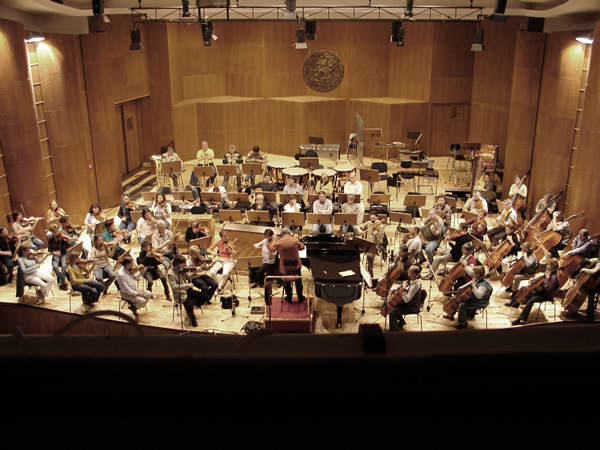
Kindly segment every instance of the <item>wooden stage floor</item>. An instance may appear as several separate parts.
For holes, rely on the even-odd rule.
[[[252,289],[252,301],[248,302],[248,283],[246,274],[240,274],[237,282],[236,293],[240,301],[236,316],[232,317],[230,310],[223,310],[213,298],[213,304],[204,306],[201,312],[197,309],[198,328],[192,328],[184,312],[183,329],[187,331],[206,331],[218,333],[238,334],[248,320],[263,321],[264,315],[250,314],[250,306],[264,306],[264,298],[260,289]],[[366,294],[364,302],[364,316],[362,312],[362,298],[351,304],[345,305],[343,312],[343,328],[335,329],[336,315],[335,305],[320,299],[315,299],[316,324],[314,332],[319,334],[334,333],[356,333],[360,324],[377,323],[383,327],[387,325],[379,312],[382,302],[370,288]],[[495,329],[511,327],[510,322],[518,316],[518,309],[503,306],[509,297],[499,282],[495,279],[492,283],[494,290],[488,310],[487,318],[479,316],[469,322],[469,327],[478,329],[485,328]],[[140,309],[139,318],[141,324],[168,328],[181,329],[181,319],[178,311],[173,313],[172,302],[166,302],[161,282],[154,282],[154,299],[148,303],[147,309]],[[426,303],[422,315],[422,331],[453,330],[456,323],[443,318],[442,303],[447,298],[440,294],[434,281],[423,281],[423,287],[429,293]],[[532,311],[528,324],[560,321],[559,315],[562,310],[560,300],[556,300],[556,316],[552,303],[544,303],[537,315],[537,304]],[[59,290],[56,285],[53,295],[49,296],[43,307],[69,312],[69,300],[67,292]],[[435,158],[435,168],[439,170],[438,193],[443,193],[446,187],[452,184],[448,181],[451,171],[446,168],[447,157]],[[91,311],[101,309],[118,310],[117,291],[113,284],[106,296],[102,297],[99,304]],[[15,296],[15,282],[0,287],[0,302],[17,303]],[[402,198],[408,190],[407,186],[402,186],[396,201],[395,188],[389,187],[392,197],[391,208],[400,208]],[[413,315],[406,318],[405,331],[421,331],[421,324],[417,322],[417,317]],[[397,241],[394,237],[396,224],[386,227],[392,248],[397,248]],[[380,278],[386,269],[378,256],[375,262],[375,278]],[[310,272],[304,267],[305,287],[312,294],[314,290]],[[73,313],[84,314],[80,297],[73,297]],[[51,271],[49,257],[43,265],[43,271]],[[134,258],[139,253],[137,242],[131,247]],[[322,160],[322,164],[328,167],[335,165],[334,161]],[[433,205],[433,195],[427,197],[427,206]],[[106,211],[109,216],[117,209],[110,209]],[[371,161],[366,157],[365,164],[370,167]],[[366,193],[366,183],[362,183]],[[125,309],[126,314],[130,314],[129,310]],[[396,168],[392,165],[390,172]]]

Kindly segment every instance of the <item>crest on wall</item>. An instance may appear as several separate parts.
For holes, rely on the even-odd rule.
[[[329,51],[319,51],[310,55],[303,64],[303,77],[306,84],[312,89],[319,92],[330,92],[340,85],[344,76],[344,67],[342,62],[338,56]]]

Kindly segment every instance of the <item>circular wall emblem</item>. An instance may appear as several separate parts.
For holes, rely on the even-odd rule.
[[[310,55],[303,64],[303,77],[306,84],[312,89],[319,92],[330,92],[339,86],[343,79],[344,75],[344,67],[342,62],[338,56],[331,52],[327,51],[319,51]]]

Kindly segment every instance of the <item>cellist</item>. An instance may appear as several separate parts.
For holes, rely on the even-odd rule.
[[[471,283],[472,295],[469,299],[459,305],[458,310],[458,323],[456,329],[467,328],[467,319],[469,315],[472,316],[479,309],[487,307],[493,290],[492,286],[488,279],[485,278],[485,268],[482,266],[476,266],[473,270],[473,279],[469,282]],[[446,315],[443,317],[450,320],[454,320],[454,315]]]
[[[587,229],[582,229],[578,235],[573,239],[572,245],[573,249],[563,255],[563,257],[569,255],[578,255],[587,258],[594,258],[598,256],[598,252],[599,248],[598,242],[600,237],[600,234],[597,234],[589,238],[589,233]]]
[[[509,202],[505,203],[504,202],[505,208],[502,212],[496,219],[496,227],[487,231],[490,242],[497,243],[505,238],[504,232],[507,226],[513,227],[518,225],[518,219],[516,211],[512,207]]]
[[[403,288],[403,293],[400,302],[389,311],[390,331],[400,331],[406,323],[402,317],[407,314],[415,314],[419,312],[421,304],[421,282],[419,278],[421,270],[420,266],[416,265],[412,265],[408,270],[408,280],[396,283],[390,288],[390,296],[393,296],[398,289]]]
[[[515,295],[522,280],[532,278],[539,266],[538,260],[531,246],[531,242],[524,242],[521,247],[522,254],[521,255],[524,265],[522,272],[517,274],[514,276],[512,286],[507,287],[505,291],[508,292],[512,292],[511,301],[507,302],[505,306],[519,307],[515,299]]]
[[[512,226],[506,226],[504,232],[505,237],[503,241],[499,243],[494,247],[492,247],[490,252],[494,261],[500,261],[506,257],[512,255],[517,256],[520,246],[517,234]],[[499,251],[502,252],[501,248],[504,242],[504,241],[508,241],[511,247],[505,254],[499,255],[495,255],[495,252]],[[499,262],[497,269],[500,273],[502,270],[502,266]]]
[[[533,306],[537,302],[543,302],[553,298],[559,287],[559,282],[557,272],[559,265],[558,260],[551,258],[547,265],[542,285],[538,290],[531,292],[530,296],[528,297],[524,308],[516,320],[510,322],[513,325],[517,325],[522,323],[526,323],[529,315]]]

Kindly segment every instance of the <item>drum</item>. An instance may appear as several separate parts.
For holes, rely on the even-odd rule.
[[[295,178],[297,183],[304,187],[307,185],[309,174],[308,170],[298,167],[290,167],[283,170],[283,175],[284,173],[285,178],[291,177]]]
[[[278,162],[271,162],[267,164],[267,170],[273,181],[273,182],[282,184],[285,183],[283,172],[284,170],[293,166],[293,163],[289,162],[276,161]]]
[[[342,185],[349,180],[349,175],[356,170],[354,166],[350,164],[341,164],[333,167],[337,174],[337,181]]]
[[[324,169],[316,169],[312,171],[313,176],[315,179],[315,183],[317,182],[316,181],[320,180],[323,175],[327,175],[331,181],[333,186],[335,186],[337,177],[337,173],[335,170],[327,168],[322,168]]]

